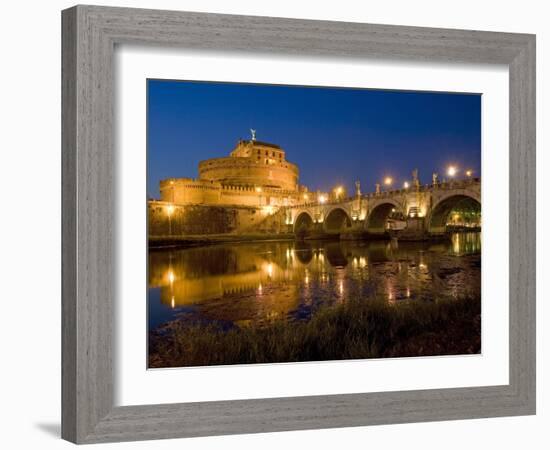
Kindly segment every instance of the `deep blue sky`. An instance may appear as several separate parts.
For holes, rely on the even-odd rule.
[[[374,185],[386,175],[394,177],[396,187],[411,178],[411,170],[418,168],[421,182],[429,183],[434,170],[443,176],[446,165],[453,163],[462,169],[472,168],[479,176],[481,160],[481,95],[431,93],[358,89],[152,80],[148,80],[148,196],[159,198],[158,181],[170,177],[198,177],[197,167],[200,160],[228,155],[239,138],[250,139],[249,128],[257,129],[257,139],[280,145],[286,152],[287,159],[300,167],[300,182],[313,190],[328,190],[338,184],[344,184],[353,192],[355,180],[360,180],[363,193],[374,191]]]

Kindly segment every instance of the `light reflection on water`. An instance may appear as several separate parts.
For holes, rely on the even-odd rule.
[[[481,265],[480,257],[481,243],[480,233],[457,233],[452,235],[450,241],[427,243],[384,241],[349,241],[263,242],[221,245],[166,251],[152,250],[149,255],[149,324],[150,330],[171,319],[209,321],[244,326],[251,323],[260,324],[275,320],[307,320],[319,306],[340,304],[351,298],[371,298],[379,295],[390,303],[406,300],[433,300],[443,297],[459,297],[465,295],[480,295]]]

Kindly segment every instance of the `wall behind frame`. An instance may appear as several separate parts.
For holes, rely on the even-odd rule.
[[[3,325],[0,329],[3,346],[3,374],[0,386],[3,401],[2,418],[6,424],[1,440],[6,448],[40,447],[46,449],[70,448],[72,444],[59,440],[60,406],[60,256],[61,235],[60,168],[60,59],[61,37],[60,10],[75,5],[74,1],[54,0],[47,2],[32,0],[28,2],[8,2],[3,9],[4,22],[0,32],[5,65],[0,73],[2,91],[2,138],[0,190],[7,202],[0,226],[2,240],[2,272]],[[447,3],[431,0],[380,2],[361,2],[342,0],[338,2],[297,1],[207,0],[105,0],[98,3],[105,5],[317,19],[537,33],[537,97],[538,149],[548,147],[548,131],[542,126],[550,120],[548,45],[550,38],[546,3],[533,0],[519,2],[490,0],[484,2],[465,0],[459,3]],[[548,438],[545,426],[550,419],[550,391],[544,382],[550,357],[545,348],[548,335],[541,322],[550,323],[549,308],[538,302],[538,416],[499,418],[452,422],[413,424],[239,436],[117,444],[119,449],[142,448],[176,449],[184,445],[190,449],[224,448],[228,449],[285,448],[314,447],[318,449],[331,449],[368,442],[371,447],[419,449],[453,449],[484,448],[515,449],[524,447],[539,449]],[[547,198],[550,183],[541,176],[550,169],[547,158],[540,151],[537,162],[538,180],[538,229],[550,226],[548,209],[543,208],[543,197]],[[548,281],[543,281],[543,269],[547,266],[541,257],[550,251],[549,239],[539,232],[538,299],[542,299],[548,288]],[[93,448],[112,448],[112,445],[98,445]]]

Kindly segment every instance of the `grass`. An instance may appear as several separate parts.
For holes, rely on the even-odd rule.
[[[150,333],[149,364],[150,368],[286,362],[444,355],[479,354],[481,347],[481,303],[479,297],[432,302],[412,301],[391,305],[382,300],[352,301],[342,305],[320,309],[308,322],[274,322],[261,327],[232,328],[226,332],[214,324],[204,325],[191,325],[176,321],[170,322],[160,331]]]

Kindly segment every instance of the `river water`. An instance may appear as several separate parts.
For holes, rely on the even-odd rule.
[[[377,297],[390,303],[406,301],[431,301],[443,298],[458,298],[464,296],[480,296],[481,282],[481,233],[456,233],[446,242],[349,241],[263,242],[217,245],[176,250],[151,250],[149,254],[149,272],[148,319],[150,332],[168,321],[177,320],[191,323],[213,323],[228,327],[253,325],[258,326],[277,320],[289,321],[308,320],[319,307],[340,304],[351,298],[368,300]]]

